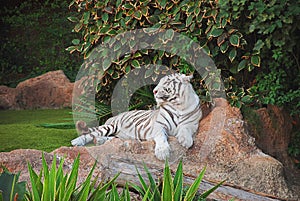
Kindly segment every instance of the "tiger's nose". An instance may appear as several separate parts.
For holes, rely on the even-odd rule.
[[[154,95],[159,91],[154,89],[153,91]]]

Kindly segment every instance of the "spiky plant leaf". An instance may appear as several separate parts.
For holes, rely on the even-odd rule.
[[[162,191],[162,200],[173,200],[174,190],[173,184],[172,177],[169,165],[168,164],[168,160],[166,160],[165,164],[164,173],[164,177]]]
[[[161,196],[159,190],[158,191],[158,186],[155,181],[152,175],[149,170],[145,164],[144,162],[144,168],[147,174],[148,178],[150,182],[151,192],[153,192],[154,201],[155,200],[159,200]]]
[[[194,198],[197,192],[201,182],[206,170],[206,167],[204,167],[202,171],[201,171],[199,175],[194,182],[189,188],[184,198],[184,201],[192,201]]]
[[[173,182],[175,190],[174,188],[174,200],[177,201],[178,201],[182,200],[183,188],[183,174],[182,165],[182,161],[180,161],[177,168],[174,178]]]
[[[205,199],[206,198],[213,192],[222,185],[225,181],[224,179],[223,181],[222,181],[210,189],[206,191],[202,194],[201,194],[200,198]]]

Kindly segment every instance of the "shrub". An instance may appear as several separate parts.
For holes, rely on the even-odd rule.
[[[114,38],[117,34],[136,29],[143,28],[152,28],[171,29],[178,33],[189,37],[196,42],[200,44],[215,61],[219,68],[223,70],[223,74],[227,77],[233,74],[238,74],[243,71],[250,71],[260,65],[260,58],[258,54],[253,52],[251,48],[245,49],[247,44],[244,36],[232,23],[232,18],[229,13],[221,12],[217,1],[206,1],[202,0],[194,1],[180,1],[146,0],[137,2],[119,1],[90,1],[88,0],[80,1],[75,0],[69,5],[79,12],[68,18],[75,24],[73,31],[81,33],[81,37],[72,40],[73,45],[66,49],[72,53],[77,52],[84,54],[85,58],[89,57],[93,49],[100,43],[108,43],[116,48],[119,41],[115,41]],[[157,50],[137,50],[118,58],[110,65],[100,67],[104,74],[97,98],[101,101],[109,99],[112,89],[119,78],[142,65],[153,64],[162,64],[171,69],[184,73],[190,73],[195,70],[184,59],[166,52]],[[133,50],[135,45],[135,40],[133,39],[128,43]],[[166,34],[166,39],[172,39],[172,30]],[[156,78],[155,73],[149,71],[150,77]],[[200,83],[203,78],[198,77],[196,82]],[[206,95],[205,90],[200,91],[200,93]],[[105,55],[105,52],[98,53]],[[228,88],[228,92],[232,91]],[[106,63],[104,58],[103,62]]]
[[[299,55],[300,51],[299,46],[299,27],[298,23],[300,15],[300,6],[298,1],[294,0],[286,0],[282,1],[276,0],[266,2],[266,1],[233,0],[231,1],[221,1],[221,8],[228,13],[231,13],[234,25],[245,34],[248,42],[248,46],[251,46],[256,54],[261,56],[260,64],[261,68],[255,70],[253,74],[246,74],[243,80],[245,86],[250,88],[248,91],[252,98],[252,102],[260,106],[264,104],[273,104],[286,107],[294,114],[300,112],[300,93],[299,89],[300,75]],[[254,57],[250,60],[256,60]]]

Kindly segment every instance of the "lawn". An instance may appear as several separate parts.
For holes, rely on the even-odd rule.
[[[0,152],[5,152],[10,151],[16,149],[34,149],[43,150],[47,152],[50,152],[57,148],[61,146],[71,146],[70,142],[73,138],[77,137],[77,133],[73,127],[66,129],[51,128],[47,128],[39,126],[39,125],[47,123],[53,123],[72,122],[71,109],[61,109],[59,110],[31,110],[9,111],[0,111]]]

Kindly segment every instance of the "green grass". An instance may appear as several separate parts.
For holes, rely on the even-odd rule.
[[[0,111],[0,152],[7,152],[16,149],[36,149],[45,151],[50,152],[59,147],[64,146],[71,146],[70,141],[78,136],[74,128],[70,129],[63,129],[49,128],[39,127],[38,125],[46,123],[54,123],[71,122],[72,115],[70,113],[72,109],[62,109],[60,110],[32,110],[10,111]]]

